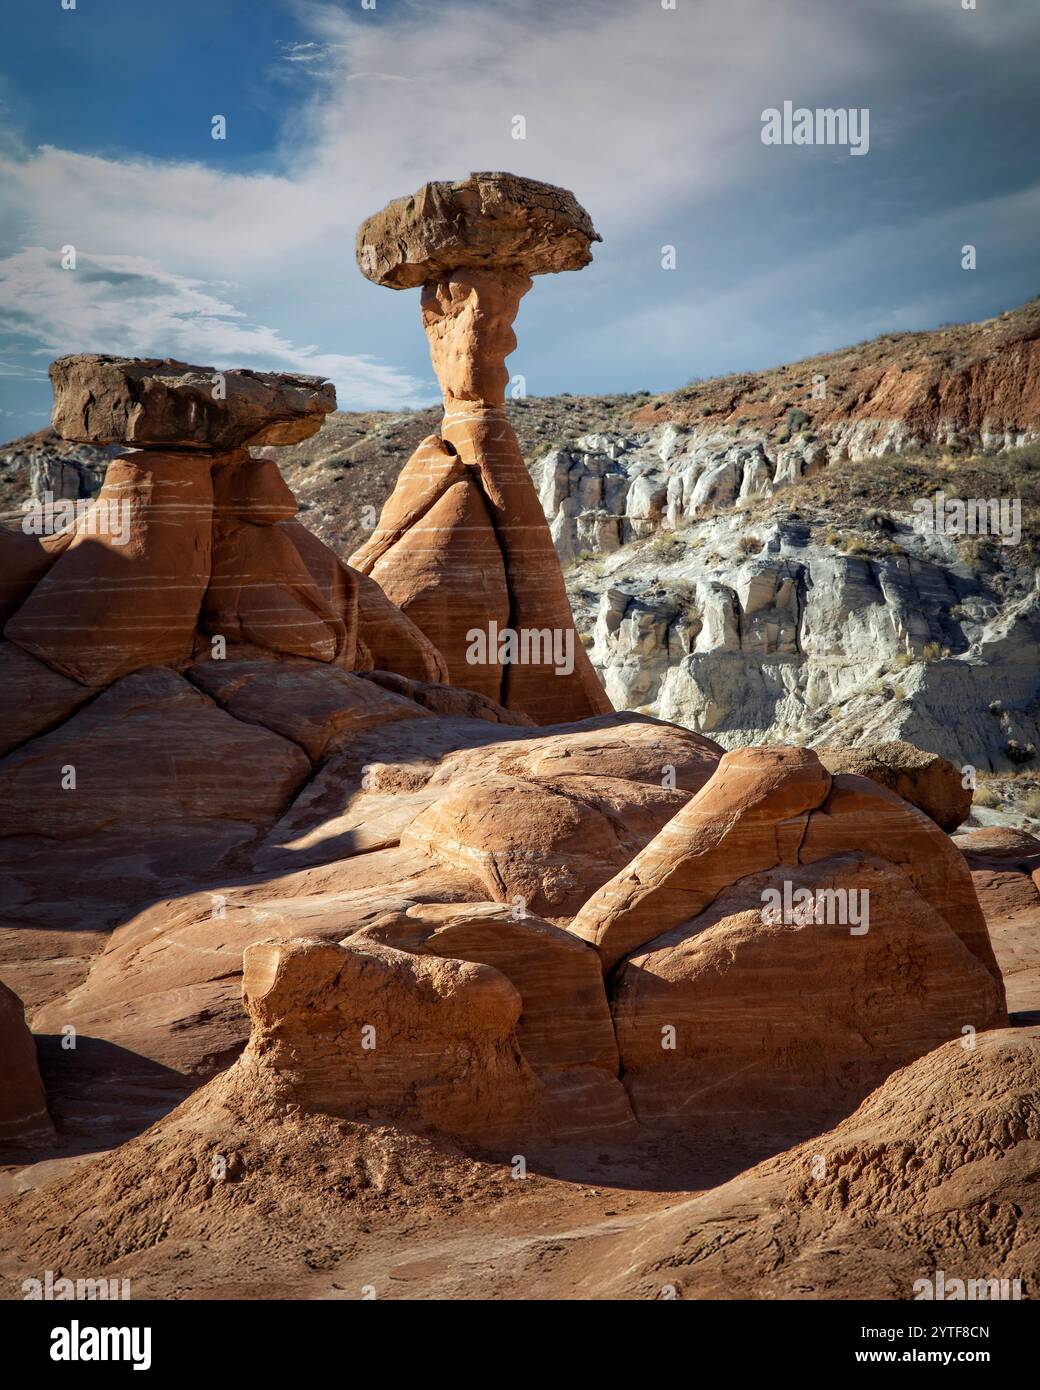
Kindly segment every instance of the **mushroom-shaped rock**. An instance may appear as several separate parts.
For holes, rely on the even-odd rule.
[[[310,658],[349,669],[373,666],[372,652],[358,641],[357,576],[295,520],[296,501],[273,460],[251,456],[247,444],[290,444],[314,433],[335,404],[334,388],[320,378],[239,371],[220,372],[171,360],[118,358],[86,354],[64,357],[52,364],[55,427],[68,439],[134,445],[134,450],[111,460],[100,494],[62,538],[12,536],[3,553],[13,577],[0,585],[0,613],[6,637],[52,669],[85,685],[97,688],[150,665],[181,667],[195,656],[226,654],[226,647]],[[436,679],[446,673],[439,659],[401,673]],[[431,645],[415,630],[416,644]]]
[[[577,634],[552,538],[517,440],[504,412],[505,358],[517,347],[512,322],[533,275],[580,268],[590,261],[589,246],[598,237],[587,214],[568,191],[508,174],[475,174],[461,183],[430,183],[411,198],[398,200],[365,222],[358,234],[358,261],[365,276],[393,288],[423,287],[421,314],[446,408],[441,439],[426,439],[407,466],[371,540],[351,560],[355,567],[376,578],[387,594],[443,652],[451,681],[544,724],[576,720],[611,709]],[[446,631],[443,614],[453,614],[453,630]]]
[[[415,195],[397,199],[362,224],[357,236],[356,253],[361,272],[378,284],[397,289],[415,288],[460,269],[512,270],[524,276],[580,269],[591,261],[590,244],[600,239],[587,212],[567,189],[503,172],[481,172],[459,182],[428,182]]]
[[[54,428],[66,439],[74,442],[227,451],[250,445],[287,445],[313,435],[336,404],[334,387],[321,377],[199,367],[170,359],[140,359],[84,354],[61,357],[51,364],[50,375],[55,398],[52,417]]]

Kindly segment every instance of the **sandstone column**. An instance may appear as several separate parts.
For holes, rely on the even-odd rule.
[[[508,355],[517,347],[512,322],[533,275],[581,268],[591,260],[589,245],[599,239],[586,212],[566,190],[504,173],[487,173],[459,183],[429,183],[411,198],[397,200],[361,225],[357,243],[358,264],[369,279],[395,289],[423,286],[421,313],[446,408],[441,438],[426,439],[405,469],[371,540],[352,557],[351,564],[376,578],[391,599],[421,627],[445,655],[452,683],[474,689],[544,724],[579,719],[611,709],[576,633],[565,586],[547,523],[504,408]],[[519,633],[523,658],[504,665],[475,661],[467,634],[478,627]],[[556,654],[546,652],[546,637],[556,643]]]

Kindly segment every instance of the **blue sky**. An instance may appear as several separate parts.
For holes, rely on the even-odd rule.
[[[1040,293],[1040,115],[1036,95],[1040,15],[1032,0],[887,0],[674,0],[509,0],[377,0],[373,10],[354,0],[75,0],[0,0],[0,438],[43,427],[49,415],[48,359],[70,350],[176,356],[205,365],[312,371],[336,380],[341,409],[421,405],[436,396],[413,291],[396,293],[366,283],[353,264],[354,231],[365,215],[430,178],[462,178],[472,169],[508,169],[571,187],[605,238],[586,271],[538,279],[521,307],[512,371],[524,374],[530,394],[672,389],[693,377],[770,365],[892,331],[985,317]],[[859,158],[836,146],[763,145],[762,112],[787,100],[806,107],[870,108],[870,152]],[[977,246],[978,269],[961,269],[963,244]],[[227,140],[211,140],[211,117],[226,117]],[[61,247],[76,247],[76,269],[61,269]],[[676,270],[661,269],[664,245],[676,247]],[[526,140],[512,138],[516,114],[526,117]]]

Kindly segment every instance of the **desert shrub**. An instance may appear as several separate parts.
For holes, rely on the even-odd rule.
[[[959,539],[959,548],[965,563],[972,572],[976,573],[985,566],[993,562],[993,547],[991,542],[986,538],[979,536],[964,536]]]
[[[923,645],[921,653],[922,659],[928,662],[937,661],[950,654],[949,649],[942,646],[941,642],[935,641],[931,641]]]
[[[650,544],[649,550],[654,559],[666,563],[673,562],[681,559],[686,549],[685,543],[676,536],[658,536]]]
[[[1035,746],[1031,743],[1022,744],[1017,740],[1012,738],[1005,744],[1004,751],[1009,760],[1016,764],[1022,764],[1031,761],[1035,755]]]
[[[984,785],[980,785],[974,790],[972,801],[974,805],[989,808],[994,808],[1000,805],[1000,799],[994,789]]]
[[[765,542],[759,538],[751,535],[746,534],[741,536],[738,543],[738,547],[742,553],[749,555],[760,553],[764,547]]]
[[[1032,819],[1040,819],[1040,790],[1036,790],[1026,795],[1019,804],[1019,808],[1022,814]]]

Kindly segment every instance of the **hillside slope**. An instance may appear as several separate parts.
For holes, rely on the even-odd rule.
[[[616,707],[643,709],[709,734],[725,746],[762,741],[857,743],[900,737],[986,772],[1032,769],[1040,740],[1037,697],[1040,639],[1036,510],[1040,470],[1040,299],[983,322],[889,336],[795,364],[696,383],[666,395],[532,398],[507,405],[551,525],[583,639]],[[409,412],[335,413],[314,438],[275,453],[309,527],[345,556],[365,539],[402,466],[422,438],[439,428],[440,408]],[[22,499],[33,494],[88,495],[97,488],[106,460],[100,451],[75,450],[46,430],[0,449],[0,505],[8,524],[18,524]],[[952,498],[1018,502],[1021,517],[1015,537],[924,534],[915,529],[914,505],[939,491]]]

